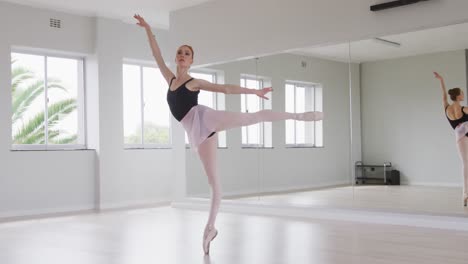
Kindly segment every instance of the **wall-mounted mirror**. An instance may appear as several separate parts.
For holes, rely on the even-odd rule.
[[[259,138],[262,128],[261,123],[247,127],[239,127],[216,133],[218,147],[216,151],[216,160],[217,172],[221,186],[223,198],[244,197],[254,197],[259,194],[260,187],[259,174],[260,162],[260,150],[263,146],[263,139]],[[239,85],[246,88],[257,89],[269,84],[263,81],[258,75],[258,59],[251,58],[220,64],[196,67],[191,70],[191,76],[195,78],[202,78],[213,83]],[[201,91],[199,95],[199,103],[217,110],[238,113],[246,112],[246,108],[252,112],[260,110],[264,102],[254,95],[225,94]],[[186,160],[187,192],[189,197],[209,199],[211,194],[211,190],[206,173],[197,153],[187,144]],[[266,139],[270,144],[272,139]]]
[[[447,89],[458,87],[466,94],[467,74],[468,23],[449,26],[395,35],[383,36],[351,43],[351,61],[360,65],[360,85],[352,87],[360,92],[361,115],[359,120],[362,124],[362,159],[356,165],[355,205],[359,207],[383,209],[410,212],[423,212],[447,214],[456,214],[468,212],[463,205],[462,196],[463,181],[462,164],[457,148],[463,151],[465,136],[456,144],[454,133],[447,119],[463,117],[461,105],[466,101],[463,97],[453,98],[459,101],[453,101],[448,97],[448,104],[455,104],[449,107],[446,115],[443,97],[448,92],[443,92],[440,79],[435,78],[434,71],[443,77]]]
[[[266,109],[281,113],[285,112],[299,114],[305,112],[320,112],[324,114],[323,120],[305,121],[290,119],[285,121],[267,122],[226,131],[225,148],[218,148],[218,172],[221,179],[224,199],[240,202],[285,205],[318,206],[353,206],[353,182],[351,153],[350,104],[350,74],[358,78],[358,65],[349,66],[349,44],[340,45],[305,48],[282,53],[197,68],[192,72],[203,71],[216,73],[220,82],[235,84],[250,88],[273,87],[273,93],[266,95],[270,100],[260,100],[256,95],[227,95],[222,97],[224,110],[250,113]],[[195,154],[189,154],[187,158],[188,196],[208,198],[210,193],[202,166]]]

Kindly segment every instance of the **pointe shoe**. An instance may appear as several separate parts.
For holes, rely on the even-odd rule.
[[[304,121],[318,121],[323,120],[323,112],[316,112],[310,111],[312,112],[306,112],[297,114],[297,120]]]
[[[463,200],[464,206],[465,207],[467,207],[468,200],[468,196],[464,196]]]
[[[215,228],[211,228],[206,230],[205,231],[203,242],[203,249],[206,255],[208,255],[209,254],[210,244],[213,239],[217,236],[218,232]]]

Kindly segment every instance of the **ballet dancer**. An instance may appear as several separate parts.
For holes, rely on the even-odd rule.
[[[442,92],[443,92],[443,103],[445,111],[445,114],[450,124],[455,131],[456,142],[460,158],[462,162],[462,167],[464,179],[463,190],[463,204],[466,208],[468,200],[468,113],[467,115],[468,109],[460,104],[464,99],[464,93],[460,88],[456,88],[450,89],[447,93],[443,77],[435,71],[434,73],[435,77],[440,80]],[[450,94],[450,99],[454,102],[450,105],[447,100],[447,94]]]
[[[198,103],[198,93],[202,90],[227,94],[254,94],[264,99],[268,99],[265,95],[272,91],[271,87],[260,89],[250,89],[228,84],[223,85],[211,83],[204,80],[191,78],[188,72],[193,62],[194,54],[193,48],[188,45],[182,45],[177,50],[175,60],[177,67],[175,74],[167,67],[161,55],[161,51],[148,23],[139,14],[133,17],[138,21],[137,24],[145,29],[153,55],[160,70],[168,84],[167,99],[172,115],[181,123],[187,133],[190,144],[193,150],[197,152],[205,170],[211,190],[211,202],[208,220],[204,232],[202,244],[205,254],[209,254],[210,242],[219,234],[215,226],[215,222],[221,199],[221,186],[216,166],[217,132],[237,127],[247,126],[261,122],[277,121],[291,119],[305,121],[315,121],[324,119],[322,112],[289,113],[285,112],[274,112],[270,110],[264,110],[253,113],[243,113],[215,110]]]

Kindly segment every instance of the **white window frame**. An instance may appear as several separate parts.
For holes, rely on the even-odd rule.
[[[48,125],[47,106],[45,109],[45,116],[44,120],[45,124],[45,144],[13,144],[12,139],[12,130],[10,130],[10,143],[12,151],[46,151],[69,150],[88,150],[86,118],[86,103],[85,99],[86,95],[86,79],[85,56],[73,55],[67,53],[48,51],[40,49],[28,48],[13,47],[10,53],[18,53],[28,55],[44,56],[44,66],[45,70],[44,77],[44,97],[45,105],[48,106],[48,98],[47,89],[48,91],[47,58],[49,57],[69,59],[73,59],[78,61],[80,67],[78,82],[77,108],[78,118],[78,138],[82,138],[84,143],[82,144],[48,144]],[[11,121],[9,126],[12,127]]]
[[[169,142],[166,144],[144,143],[144,129],[145,125],[144,121],[145,115],[144,107],[145,109],[144,90],[144,84],[143,67],[152,68],[158,70],[160,69],[151,63],[139,62],[128,60],[124,60],[122,64],[122,69],[124,65],[138,66],[140,70],[140,76],[141,112],[141,144],[125,144],[125,138],[123,139],[124,143],[124,150],[141,149],[172,149],[172,123],[169,114],[168,118],[169,122]],[[167,89],[169,89],[169,85],[167,85]],[[123,70],[122,72],[122,79],[123,77]]]
[[[298,86],[308,89],[312,89],[313,96],[314,100],[313,105],[313,111],[317,111],[316,108],[316,88],[322,89],[322,106],[323,104],[323,88],[322,84],[297,81],[286,81],[284,85],[294,85],[294,112],[297,113],[297,99],[296,92]],[[291,144],[285,144],[287,148],[324,148],[324,146],[316,146],[317,138],[317,122],[313,120],[313,130],[314,132],[313,143],[309,144],[305,143],[298,144],[296,136],[297,136],[296,127],[298,121],[294,119],[294,132],[293,130],[294,138],[295,143]],[[323,127],[322,125],[322,131]],[[287,129],[287,127],[284,128]],[[323,130],[322,134],[323,135]]]
[[[260,135],[259,139],[260,143],[248,143],[249,137],[249,130],[245,126],[240,129],[245,129],[246,133],[247,142],[245,145],[242,141],[242,132],[241,137],[241,148],[248,149],[253,148],[257,148],[272,149],[273,145],[269,146],[265,146],[265,137],[266,139],[265,133],[270,132],[272,138],[272,127],[270,124],[270,129],[265,129],[265,123],[272,123],[270,122],[260,122],[259,125]],[[247,74],[241,74],[240,82],[242,86],[242,80],[245,80],[245,84],[249,80],[258,82],[259,88],[263,88],[266,82],[272,82],[268,78],[264,77],[255,76]],[[265,110],[272,110],[270,109],[265,109],[265,101],[258,98],[260,105],[260,110],[258,111]],[[241,103],[244,99],[246,108],[248,104],[247,98],[248,98],[246,94],[241,94]],[[249,109],[241,109],[241,112],[247,113]],[[272,97],[270,93],[269,98],[271,104]]]

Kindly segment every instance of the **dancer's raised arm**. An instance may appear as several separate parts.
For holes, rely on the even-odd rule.
[[[436,72],[434,72],[435,77],[440,80],[442,92],[443,92],[443,100],[444,110],[449,104],[447,98],[447,93],[443,77],[439,74]]]
[[[148,38],[152,53],[161,72],[168,84],[170,83],[171,79],[175,76],[165,63],[163,58],[158,44],[156,40],[155,36],[152,32],[151,28],[148,23],[144,20],[144,18],[137,14],[136,15],[135,13],[134,18],[138,20],[137,26],[138,25],[144,28],[145,28]]]

